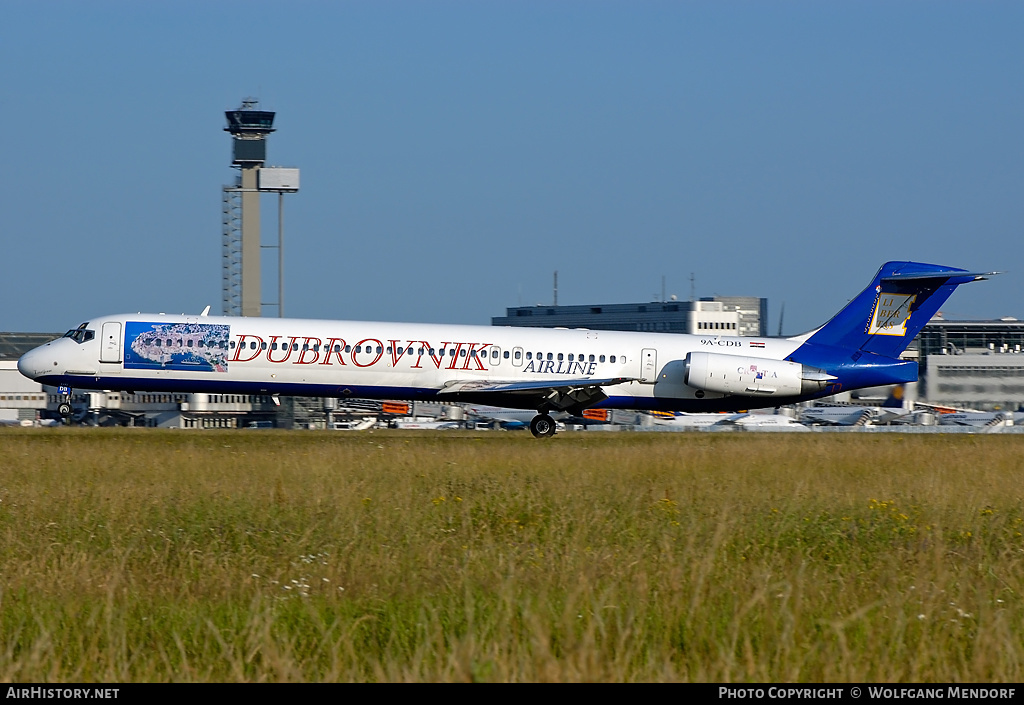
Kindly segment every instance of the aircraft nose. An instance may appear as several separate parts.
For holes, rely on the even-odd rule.
[[[42,357],[45,353],[39,347],[29,351],[20,357],[17,364],[19,372],[26,377],[33,380],[42,375],[45,371],[45,367],[42,363]]]

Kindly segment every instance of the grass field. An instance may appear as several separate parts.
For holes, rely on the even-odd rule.
[[[1024,439],[1017,436],[818,434],[561,434],[546,442],[511,433],[159,431],[140,429],[0,430],[0,680],[5,681],[760,681],[898,681],[1019,682],[1024,680]]]

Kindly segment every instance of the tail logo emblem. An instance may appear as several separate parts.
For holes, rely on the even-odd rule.
[[[911,314],[911,307],[917,295],[878,292],[868,328],[868,334],[875,335],[906,336],[906,322]]]

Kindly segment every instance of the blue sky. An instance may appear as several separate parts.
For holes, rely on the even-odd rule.
[[[206,304],[221,308],[221,186],[234,180],[223,114],[250,95],[278,114],[267,163],[302,169],[302,192],[286,198],[285,305],[288,316],[487,324],[509,306],[551,302],[552,271],[558,270],[560,304],[646,302],[666,291],[688,299],[692,271],[698,294],[768,296],[773,333],[784,301],[786,334],[820,325],[865,286],[882,261],[905,258],[1007,274],[959,290],[943,310],[949,318],[1024,317],[1024,42],[1024,4],[1017,2],[174,2],[12,2],[6,3],[0,33],[0,132],[2,136],[0,331],[62,331],[92,316],[125,311],[199,312]],[[276,299],[274,251],[265,250],[264,301]],[[276,239],[276,197],[264,197],[264,240]]]

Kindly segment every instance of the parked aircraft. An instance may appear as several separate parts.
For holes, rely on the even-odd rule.
[[[838,405],[834,406],[813,406],[800,410],[800,418],[802,423],[814,425],[854,426],[889,424],[908,415],[908,412],[901,409],[855,405]]]
[[[735,413],[695,413],[675,412],[670,414],[663,412],[652,412],[653,425],[670,427],[679,429],[722,428],[769,430],[808,431],[806,427],[790,417],[780,414],[739,412]]]
[[[423,324],[146,314],[103,316],[82,324],[61,338],[29,351],[17,362],[21,373],[44,384],[69,388],[402,399],[465,402],[535,410],[530,429],[538,438],[553,435],[557,426],[551,412],[562,411],[577,415],[592,407],[710,412],[770,407],[823,397],[851,389],[917,380],[917,362],[900,360],[899,355],[957,286],[992,274],[914,262],[884,263],[867,287],[823,327],[792,338],[754,338],[656,333]]]

